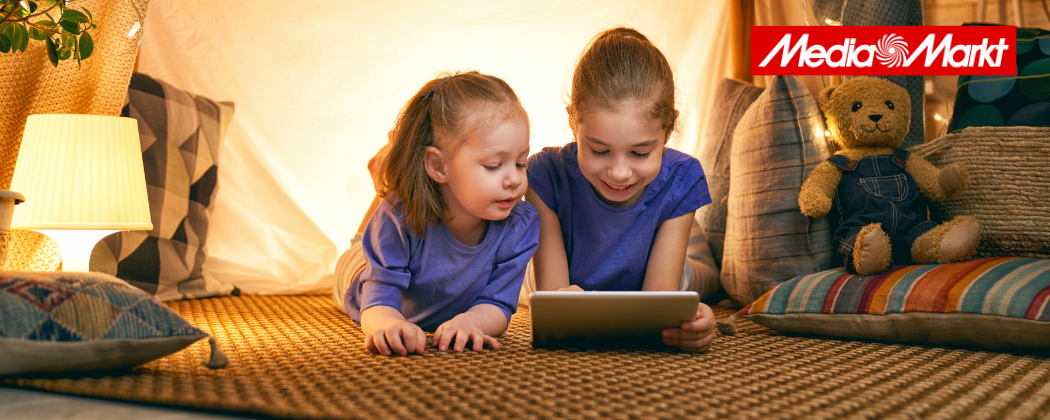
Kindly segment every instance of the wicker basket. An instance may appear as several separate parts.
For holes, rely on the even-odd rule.
[[[931,211],[943,220],[962,215],[972,216],[982,223],[982,239],[975,257],[1016,256],[1050,258],[1050,127],[970,127],[959,133],[950,134],[911,148],[912,152],[924,157],[939,168],[958,161],[967,166],[970,181],[968,189],[957,199],[931,206]]]

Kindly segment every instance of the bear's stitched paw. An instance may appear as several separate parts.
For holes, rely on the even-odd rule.
[[[957,194],[961,192],[964,186],[965,181],[964,177],[965,171],[965,167],[954,163],[940,170],[937,179],[941,195],[945,200],[954,198]]]
[[[832,200],[828,197],[818,193],[803,194],[800,195],[799,201],[800,211],[805,215],[809,217],[818,218],[823,217],[829,213],[832,205]]]
[[[864,227],[858,234],[856,243],[853,250],[854,254],[853,259],[854,268],[858,274],[863,275],[877,274],[886,270],[890,264],[891,246],[888,236],[882,230],[880,224],[875,223]]]
[[[958,223],[954,224],[945,234],[940,243],[940,250],[942,255],[943,261],[950,262],[961,261],[967,259],[974,254],[979,243],[981,234],[981,225],[971,218],[966,217],[957,219]]]

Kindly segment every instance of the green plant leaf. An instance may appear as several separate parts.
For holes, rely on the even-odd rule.
[[[62,13],[60,21],[64,21],[66,20],[78,23],[88,23],[89,21],[88,17],[79,11],[71,9],[67,9]]]
[[[48,58],[54,67],[58,67],[58,55],[56,46],[54,41],[49,37],[45,39]]]
[[[87,16],[89,20],[89,21],[93,21],[93,17],[91,13],[87,8],[83,7],[81,9]]]
[[[34,40],[41,41],[45,38],[45,34],[36,28],[30,27],[28,30],[29,38]]]
[[[84,60],[91,56],[93,52],[94,47],[92,38],[89,33],[86,32],[81,35],[80,39],[79,48],[79,59]]]
[[[17,25],[16,24],[13,29],[12,27],[13,33],[11,37],[11,46],[13,50],[19,50],[21,47],[23,39],[23,33],[24,27]]]
[[[69,59],[72,55],[72,51],[68,48],[62,48],[57,51],[59,61]]]
[[[51,28],[57,25],[53,22],[49,20],[41,20],[36,22],[32,24],[39,26]]]
[[[63,19],[58,22],[61,27],[67,32],[71,34],[80,34],[79,23],[69,20],[63,18]]]
[[[35,12],[38,8],[36,2],[34,2],[30,1],[29,3],[28,1],[29,11],[31,13]]]
[[[26,26],[16,25],[16,29],[21,35],[21,44],[19,47],[20,51],[24,52],[27,49],[29,40],[29,34]]]
[[[7,35],[0,33],[0,53],[6,53],[10,52],[11,42]]]

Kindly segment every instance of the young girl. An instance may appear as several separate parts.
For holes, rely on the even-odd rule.
[[[334,299],[365,332],[365,347],[372,353],[405,355],[424,352],[426,330],[434,330],[433,345],[444,352],[450,347],[461,353],[469,343],[479,353],[485,344],[499,350],[495,337],[505,331],[516,304],[526,266],[537,247],[539,230],[538,214],[531,204],[521,201],[527,187],[525,166],[529,151],[529,119],[512,89],[501,79],[471,71],[439,77],[425,84],[401,110],[388,144],[369,165],[379,194],[351,247],[337,263]]]
[[[695,210],[711,201],[698,159],[666,147],[677,118],[672,70],[663,55],[644,35],[630,28],[609,29],[596,36],[580,59],[573,76],[568,115],[574,141],[562,147],[545,149],[528,159],[529,188],[525,198],[540,211],[540,243],[533,261],[536,290],[679,291],[690,230]],[[702,351],[709,347],[714,336],[714,319],[712,310],[701,302],[695,320],[663,332],[664,342],[688,351]]]

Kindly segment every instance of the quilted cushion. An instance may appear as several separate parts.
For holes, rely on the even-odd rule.
[[[871,276],[850,275],[840,268],[792,279],[776,287],[739,312],[739,316],[779,331],[848,338],[937,345],[945,344],[998,349],[1050,349],[1050,259],[1000,257],[941,265],[914,265],[894,267],[882,274]]]
[[[721,285],[731,298],[741,305],[751,302],[778,284],[791,278],[821,271],[832,267],[834,253],[829,218],[811,219],[802,214],[797,203],[802,183],[810,171],[825,158],[826,152],[823,137],[824,123],[816,103],[805,86],[792,76],[777,76],[748,109],[734,131],[730,162],[730,179],[725,239],[720,277]]]
[[[948,128],[949,133],[960,132],[967,127],[1001,126],[1050,126],[1050,30],[1018,27],[1016,50],[1017,70],[1015,76],[960,76],[952,115]]]
[[[233,104],[220,103],[176,88],[166,83],[141,74],[133,74],[128,93],[128,103],[122,112],[123,116],[134,118],[138,121],[151,215],[154,229],[148,232],[130,231],[112,234],[96,245],[91,257],[90,270],[114,275],[164,300],[207,297],[232,294],[233,285],[223,285],[213,278],[205,266],[207,255],[205,248],[210,217],[218,184],[218,165],[221,147],[233,113]]]
[[[192,326],[154,297],[114,277],[99,273],[63,272],[39,273],[0,272],[0,375],[34,372],[56,372],[107,369],[138,365],[177,351],[203,338],[209,337],[207,333]]]

